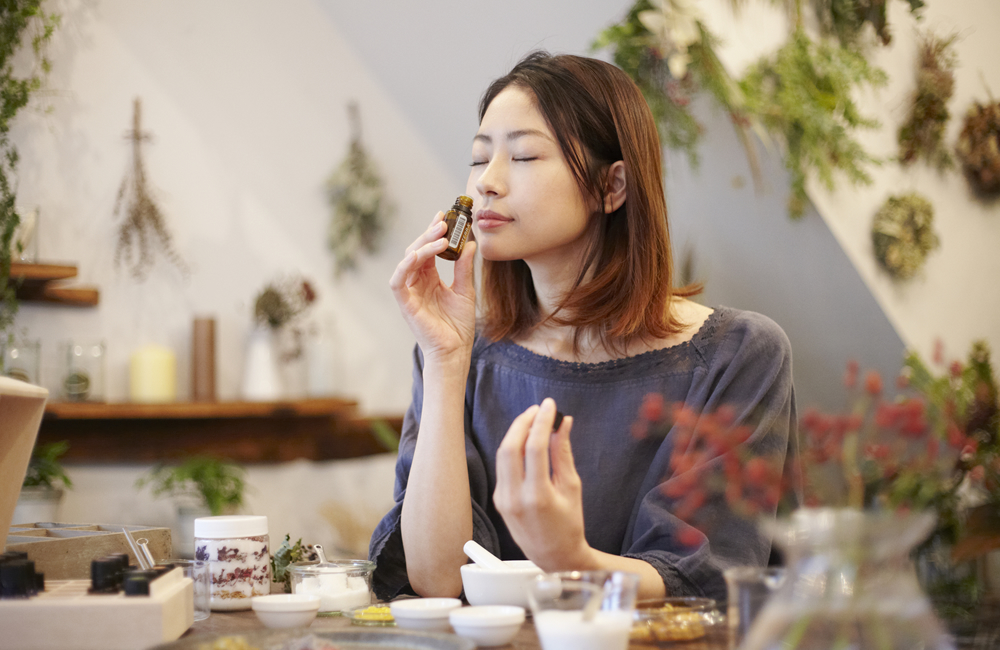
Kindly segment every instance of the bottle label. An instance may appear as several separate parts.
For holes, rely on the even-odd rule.
[[[463,214],[460,213],[456,219],[451,238],[449,242],[449,248],[454,249],[458,247],[463,237],[463,235],[467,221],[467,217]]]

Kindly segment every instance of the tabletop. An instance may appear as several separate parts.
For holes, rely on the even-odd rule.
[[[202,637],[208,639],[218,635],[238,635],[265,629],[252,611],[241,611],[237,612],[212,612],[208,619],[195,622],[182,639]],[[659,647],[674,647],[680,650],[728,650],[728,633],[724,630],[700,640]],[[541,645],[530,618],[522,626],[512,643],[502,646],[502,650],[541,650]],[[350,620],[342,617],[335,617],[317,617],[307,630],[311,633],[344,630],[363,630],[367,628],[352,626]],[[628,650],[651,650],[659,646],[631,642]],[[370,628],[376,630],[385,628]]]

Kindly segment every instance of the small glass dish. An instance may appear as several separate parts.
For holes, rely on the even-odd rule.
[[[702,639],[724,624],[725,619],[719,610],[715,600],[706,598],[688,597],[675,597],[662,599],[641,601],[637,603],[633,618],[633,625],[630,636],[630,642],[658,646]]]
[[[353,608],[343,613],[344,617],[350,619],[352,625],[370,627],[395,627],[396,623],[393,617],[388,604],[372,604]]]

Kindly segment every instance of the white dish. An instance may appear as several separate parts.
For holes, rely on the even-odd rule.
[[[461,636],[473,640],[479,647],[487,647],[503,645],[509,643],[520,629],[525,620],[525,611],[523,607],[494,605],[465,607],[453,610],[449,616],[449,620],[456,633]]]
[[[476,564],[466,564],[461,567],[461,573],[465,595],[469,603],[474,606],[497,605],[507,605],[525,608],[529,606],[527,596],[527,585],[543,572],[530,560],[506,560],[503,564],[507,567],[503,570],[491,570]]]
[[[320,597],[315,595],[299,594],[274,594],[251,598],[251,607],[263,624],[269,628],[280,628],[303,627],[308,626],[315,619],[320,606]]]
[[[460,600],[453,598],[419,598],[395,601],[388,604],[398,627],[416,630],[433,631],[450,631],[449,613],[462,605]]]

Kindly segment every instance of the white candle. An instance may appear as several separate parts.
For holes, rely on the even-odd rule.
[[[147,345],[137,350],[132,354],[130,362],[130,397],[133,402],[156,403],[171,402],[176,400],[177,391],[176,384],[176,356],[172,350],[163,346]]]

